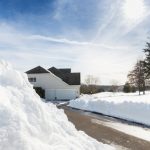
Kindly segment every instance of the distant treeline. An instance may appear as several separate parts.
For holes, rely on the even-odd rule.
[[[95,85],[93,84],[89,85],[85,84],[81,84],[80,92],[83,94],[93,94],[101,92],[115,92],[122,91],[123,90],[123,86],[113,85]]]
[[[81,94],[94,94],[102,92],[123,92],[127,93],[134,92],[138,91],[138,87],[136,87],[127,83],[124,85],[96,85],[92,84],[94,85],[81,84],[80,90]],[[145,86],[146,90],[150,90],[150,86],[146,86],[146,88]]]

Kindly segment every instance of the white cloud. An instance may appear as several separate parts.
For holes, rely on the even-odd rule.
[[[123,49],[127,47],[112,46],[114,45],[102,44],[100,42],[100,44],[93,42],[95,41],[91,42],[86,42],[71,40],[64,38],[60,39],[62,38],[55,38],[47,36],[39,35],[32,35],[25,38],[28,38],[26,39],[35,40],[41,40],[46,41],[59,43],[72,45],[85,46],[92,46],[105,48],[110,49],[120,49],[122,48]]]
[[[82,42],[73,40],[69,40],[64,38],[60,39],[61,38],[54,38],[49,36],[37,35],[32,35],[18,31],[14,28],[2,25],[0,33],[0,44],[6,46],[5,49],[0,48],[0,57],[7,60],[11,61],[16,67],[25,71],[37,65],[42,65],[48,68],[49,66],[64,67],[71,67],[75,71],[80,71],[82,74],[82,81],[87,74],[92,74],[96,76],[100,77],[101,84],[110,84],[111,79],[115,79],[119,80],[119,83],[124,83],[126,79],[126,75],[129,69],[134,62],[134,58],[138,55],[134,56],[134,52],[130,52],[130,55],[125,54],[127,49],[129,51],[134,49],[134,47],[123,45],[118,46],[114,45],[114,46],[107,44],[103,44],[88,42]],[[56,43],[63,43],[60,45],[56,45]],[[55,42],[55,46],[50,42]],[[2,38],[4,34],[5,38]]]
[[[127,25],[125,20],[122,15],[121,6],[120,8],[122,2],[118,1],[112,5],[110,11],[104,13],[105,17],[99,21],[99,23],[94,29],[90,29],[96,34],[92,33],[91,37],[86,37],[88,34],[80,32],[75,28],[76,33],[76,37],[74,37],[73,30],[71,31],[66,29],[63,34],[53,36],[52,37],[50,33],[45,35],[37,33],[38,34],[33,34],[29,32],[21,31],[14,27],[5,23],[0,24],[0,57],[7,60],[11,61],[16,67],[24,71],[33,67],[37,65],[41,65],[47,67],[51,66],[62,67],[71,67],[75,71],[80,71],[82,74],[82,78],[84,81],[84,76],[88,74],[92,74],[99,77],[101,81],[101,84],[110,84],[110,81],[114,79],[119,81],[122,85],[125,82],[127,73],[132,67],[136,61],[142,54],[141,46],[142,48],[144,41],[147,37],[148,28],[139,27],[140,24],[144,25],[144,18],[140,19],[134,23]],[[63,3],[57,8],[62,9],[64,4]],[[56,18],[63,19],[57,14]],[[80,37],[80,33],[84,38],[76,38]],[[60,9],[57,13],[61,13]]]
[[[123,7],[123,12],[126,19],[131,22],[136,21],[144,17],[147,13],[146,11],[146,7],[144,3],[144,0],[125,0]]]

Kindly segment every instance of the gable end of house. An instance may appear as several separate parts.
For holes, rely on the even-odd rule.
[[[45,73],[49,73],[49,71],[40,66],[38,66],[34,68],[25,72],[28,74],[32,74]]]

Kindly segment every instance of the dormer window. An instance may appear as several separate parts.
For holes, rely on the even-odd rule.
[[[36,78],[28,78],[29,80],[29,82],[36,82]]]

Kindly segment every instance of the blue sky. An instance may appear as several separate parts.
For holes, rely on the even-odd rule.
[[[100,78],[100,84],[111,84],[112,80],[117,80],[119,84],[123,84],[126,80],[127,74],[132,68],[137,59],[143,58],[143,54],[142,50],[144,47],[147,40],[150,35],[150,28],[149,30],[150,23],[149,19],[150,11],[149,13],[150,2],[146,0],[80,0],[6,0],[0,0],[0,58],[10,62],[14,65],[14,67],[22,71],[25,71],[38,65],[45,67],[53,66],[60,67],[71,67],[75,71],[80,71],[82,74],[82,80],[83,82],[86,75],[91,74]]]

